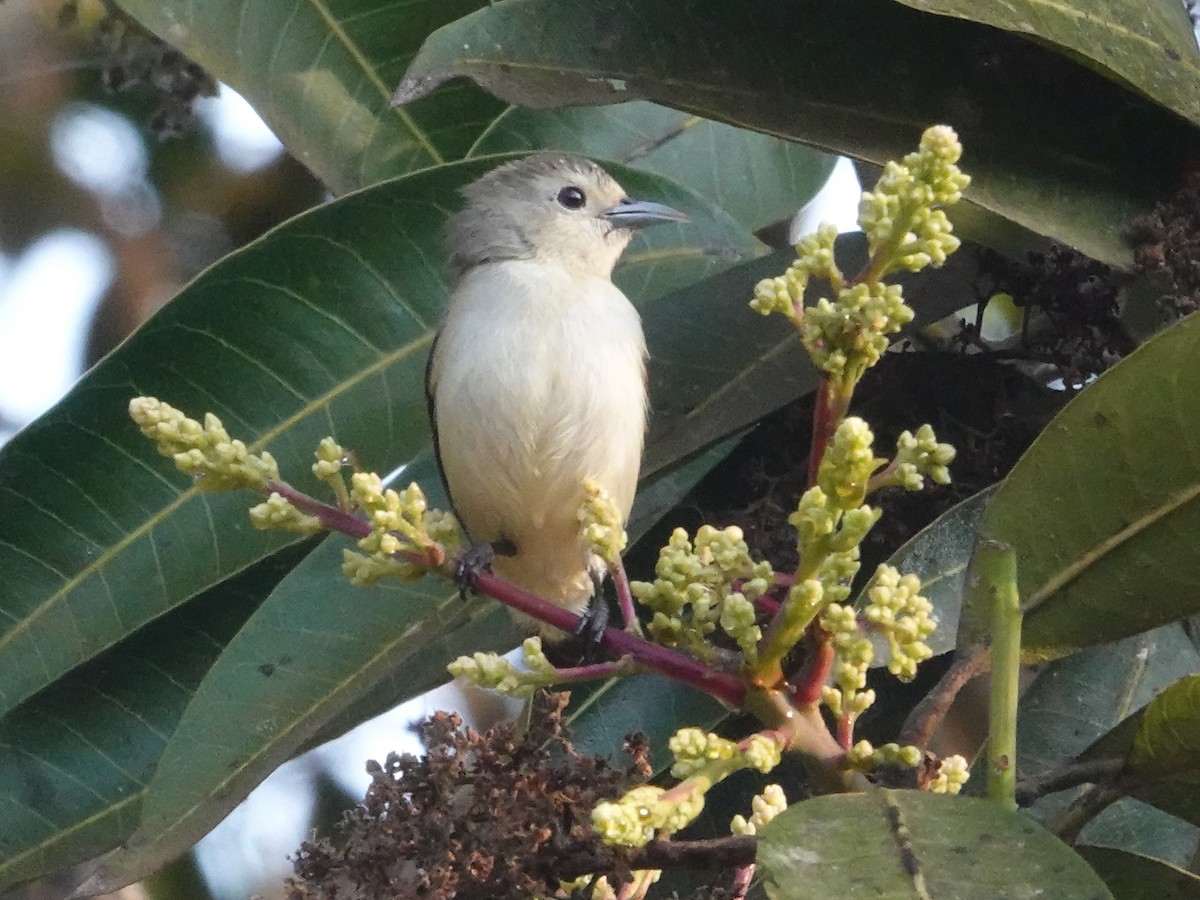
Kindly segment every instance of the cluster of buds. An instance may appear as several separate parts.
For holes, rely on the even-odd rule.
[[[823,223],[815,234],[802,239],[795,247],[797,258],[783,275],[758,282],[750,306],[763,315],[780,311],[796,326],[812,359],[843,392],[851,390],[868,366],[873,365],[887,348],[889,337],[911,321],[914,313],[905,303],[900,286],[883,282],[885,277],[897,271],[915,272],[929,265],[938,266],[960,245],[942,208],[957,202],[971,180],[956,167],[962,149],[952,128],[934,125],[923,133],[918,150],[898,162],[889,162],[873,191],[863,193],[859,208],[859,223],[866,235],[871,259],[866,272],[849,282],[838,268],[834,253],[837,230]],[[804,307],[804,294],[811,277],[829,281],[836,299],[820,298],[815,305]]]
[[[787,808],[786,797],[782,788],[776,784],[768,784],[762,792],[751,799],[751,815],[749,819],[739,815],[734,815],[729,828],[733,834],[746,835],[753,835]]]
[[[847,728],[851,728],[855,719],[873,704],[876,698],[875,691],[866,688],[868,670],[873,660],[874,650],[870,640],[859,628],[855,609],[834,602],[825,608],[819,620],[822,628],[829,636],[835,655],[832,670],[833,685],[826,685],[822,692],[822,700],[834,715],[845,722]]]
[[[368,585],[388,576],[407,582],[422,577],[444,560],[446,548],[457,546],[462,541],[457,523],[451,514],[428,509],[426,498],[418,485],[413,483],[403,490],[385,489],[379,476],[374,473],[359,472],[352,475],[350,493],[353,501],[367,516],[372,531],[357,542],[363,553],[344,550],[343,571],[354,585]]]
[[[911,681],[915,676],[918,664],[932,656],[932,651],[925,641],[938,626],[932,603],[920,593],[921,588],[920,579],[913,573],[903,575],[891,565],[880,565],[867,593],[868,602],[861,611],[870,628],[886,637],[890,652],[888,670],[903,681]]]
[[[873,262],[873,273],[878,278],[899,270],[916,272],[930,265],[939,266],[959,247],[959,240],[952,235],[952,227],[942,208],[957,203],[971,179],[956,166],[963,150],[954,131],[947,126],[932,126],[923,133],[918,149],[899,162],[888,162],[873,191],[864,193],[859,205],[859,223],[866,235]]]
[[[918,429],[915,435],[905,429],[899,436],[896,443],[896,455],[886,469],[871,480],[871,489],[897,486],[909,491],[923,490],[926,477],[943,486],[950,483],[949,464],[955,459],[956,451],[950,444],[938,442],[932,426],[923,423]]]
[[[920,748],[913,746],[901,746],[895,743],[888,743],[876,748],[870,742],[863,740],[858,742],[846,752],[844,763],[847,768],[867,772],[882,766],[895,766],[909,768],[915,768],[922,763],[924,756]]]
[[[593,811],[592,826],[607,844],[634,848],[643,846],[655,837],[673,834],[690,824],[703,809],[707,791],[715,784],[737,771],[751,768],[766,774],[779,764],[783,747],[782,739],[769,733],[760,733],[736,743],[696,728],[683,728],[670,739],[669,746],[676,759],[671,774],[683,780],[670,789],[645,784],[634,788],[616,801],[600,803]]]
[[[657,642],[665,646],[680,646],[700,658],[714,662],[718,652],[708,638],[718,627],[735,641],[748,663],[754,664],[761,632],[755,621],[754,603],[771,587],[774,573],[769,563],[754,562],[740,529],[733,526],[720,530],[705,524],[697,532],[693,543],[683,529],[676,529],[665,547],[661,549],[653,583],[635,582],[630,585],[634,596],[655,614],[647,630]]]
[[[583,484],[585,499],[578,513],[583,541],[602,559],[611,566],[616,565],[627,544],[627,536],[623,523],[623,516],[608,492],[597,483],[589,479]]]
[[[539,689],[551,686],[559,680],[557,670],[545,656],[539,637],[529,637],[522,643],[522,656],[524,668],[519,668],[498,654],[477,652],[472,656],[461,656],[446,667],[450,674],[474,685],[518,698],[531,698]]]
[[[252,454],[242,441],[231,438],[218,417],[211,413],[206,413],[203,424],[186,416],[183,412],[153,397],[134,397],[129,404],[129,414],[144,435],[153,441],[159,453],[172,459],[179,470],[193,476],[200,490],[215,492],[241,489],[262,490],[269,482],[279,480],[279,471],[274,458],[268,453]]]
[[[966,759],[959,755],[952,755],[941,760],[937,772],[926,787],[930,792],[937,793],[958,794],[969,778],[969,765]]]

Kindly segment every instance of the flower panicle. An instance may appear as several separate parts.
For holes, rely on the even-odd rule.
[[[242,441],[231,438],[220,419],[211,412],[205,415],[203,423],[189,417],[169,404],[150,396],[139,396],[130,400],[128,410],[131,417],[144,436],[152,440],[161,455],[172,458],[177,468],[196,479],[196,487],[207,492],[221,492],[241,489],[262,490],[269,482],[278,480],[279,472],[275,459],[267,452],[251,453]]]
[[[649,785],[636,786],[617,801],[599,803],[593,811],[592,825],[606,844],[635,848],[643,846],[655,837],[673,834],[690,824],[703,810],[707,791],[714,785],[735,772],[750,768],[766,774],[780,763],[784,739],[771,732],[755,734],[740,742],[734,742],[696,728],[683,728],[670,739],[669,746],[676,758],[671,774],[684,779],[671,788]]]

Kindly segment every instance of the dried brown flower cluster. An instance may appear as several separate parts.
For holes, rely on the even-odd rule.
[[[1183,316],[1200,309],[1200,171],[1193,171],[1187,175],[1179,191],[1156,205],[1150,214],[1133,222],[1131,237],[1135,244],[1135,260],[1140,270],[1150,273],[1160,273],[1166,280],[1162,305],[1165,312],[1173,318]]]
[[[373,781],[362,803],[345,815],[337,836],[304,843],[294,861],[297,878],[288,881],[289,900],[320,898],[487,898],[495,900],[553,894],[561,881],[588,871],[605,872],[615,884],[629,868],[602,846],[590,826],[590,812],[598,801],[615,798],[649,773],[646,742],[641,736],[626,741],[632,764],[622,772],[604,758],[578,754],[566,738],[562,716],[569,694],[557,694],[541,699],[524,736],[508,723],[483,734],[464,728],[457,714],[438,712],[418,728],[428,750],[424,757],[390,754],[384,764],[368,763]]]
[[[213,76],[198,64],[142,26],[110,0],[102,0],[103,13],[94,27],[95,37],[102,55],[101,76],[105,88],[113,93],[135,88],[147,89],[156,95],[158,105],[149,122],[150,131],[161,137],[179,136],[192,125],[194,100],[202,96],[216,96],[217,84]],[[59,22],[64,28],[79,23],[79,0],[65,0],[59,11]]]

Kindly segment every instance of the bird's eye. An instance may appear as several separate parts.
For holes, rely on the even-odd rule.
[[[569,210],[577,210],[583,207],[586,203],[586,195],[580,188],[573,186],[569,186],[560,190],[557,196],[558,203]]]

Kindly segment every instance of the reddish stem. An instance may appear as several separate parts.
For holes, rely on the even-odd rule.
[[[359,539],[371,534],[371,525],[365,520],[339,508],[322,502],[298,490],[286,482],[268,481],[263,490],[267,495],[278,494],[302,512],[317,517],[325,528]]]
[[[791,679],[791,687],[787,694],[797,706],[812,706],[820,701],[823,689],[834,661],[834,648],[822,628],[811,627],[805,637],[805,654],[803,663],[795,678]]]
[[[844,405],[841,401],[831,380],[827,376],[821,378],[816,395],[813,417],[813,424],[808,465],[808,486],[811,487],[817,483],[817,476],[824,453],[837,428]]]
[[[740,678],[716,670],[699,661],[645,640],[621,629],[610,627],[603,632],[600,643],[617,661],[628,655],[639,667],[690,685],[711,695],[733,708],[744,707],[747,687]],[[565,632],[574,633],[583,621],[579,616],[507,581],[485,570],[475,577],[473,586],[480,592]],[[271,481],[264,486],[266,494],[277,493],[303,512],[318,518],[325,527],[361,539],[371,532],[370,523],[338,508],[321,502],[283,482]],[[440,565],[441,561],[416,554],[403,555],[418,562]]]
[[[603,633],[600,644],[614,657],[630,656],[638,666],[692,686],[711,695],[734,708],[744,707],[747,687],[740,678],[716,670],[699,661],[643,639],[620,629],[609,627]],[[503,579],[488,571],[483,571],[476,576],[474,586],[477,590],[515,609],[568,633],[574,633],[581,623],[579,616]]]
[[[755,606],[757,610],[772,618],[779,612],[782,604],[778,601],[767,596],[763,596],[754,601]]]
[[[743,900],[747,896],[752,884],[753,877],[755,870],[755,864],[752,863],[738,868],[735,872],[733,882],[731,886],[731,891],[735,900]]]
[[[555,667],[556,683],[565,683],[599,679],[613,677],[628,671],[629,667],[629,658],[587,665],[567,667]]]
[[[850,750],[853,745],[853,721],[848,712],[844,712],[838,719],[837,738],[839,745],[845,750]]]
[[[619,557],[610,568],[610,571],[616,591],[620,610],[623,620],[623,627],[627,630],[633,630],[636,622],[636,613],[628,577],[623,565],[623,561]]]

